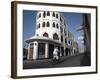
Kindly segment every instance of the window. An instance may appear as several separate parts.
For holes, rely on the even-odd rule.
[[[56,18],[58,18],[58,14],[56,14]]]
[[[37,29],[40,28],[40,24],[41,23],[37,24]]]
[[[48,10],[47,12],[47,16],[50,16],[50,12]]]
[[[60,25],[60,30],[62,34],[63,30],[63,29]]]
[[[63,37],[61,35],[61,42],[63,42]]]
[[[67,43],[67,39],[65,39],[65,43]]]
[[[68,31],[68,38],[70,38],[70,33]]]
[[[70,44],[72,45],[72,40]]]
[[[39,34],[36,34],[36,36],[39,36]]]
[[[43,35],[44,37],[48,37],[48,33],[45,32]]]
[[[41,12],[39,15],[39,19],[41,16]]]
[[[44,19],[46,16],[46,12],[44,12],[43,15]]]
[[[40,28],[40,24],[39,22],[38,28]]]
[[[55,40],[59,40],[59,38],[56,32],[54,35],[53,33],[53,39]]]
[[[42,27],[45,27],[45,23],[44,21]]]
[[[59,26],[60,25],[56,24],[56,27],[59,28]]]
[[[60,16],[60,20],[62,23],[62,18]]]
[[[50,25],[49,21],[48,23],[47,21],[47,27],[51,26]]]
[[[34,47],[34,43],[31,43],[30,46],[32,49]]]
[[[70,41],[67,42],[70,44]]]
[[[55,17],[55,13],[53,12],[52,16]]]
[[[53,27],[55,27],[55,23],[53,21]]]
[[[64,33],[66,36],[66,31],[64,29]]]

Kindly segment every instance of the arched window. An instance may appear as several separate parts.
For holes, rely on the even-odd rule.
[[[48,10],[47,12],[47,16],[50,16],[50,12]]]
[[[65,37],[67,34],[65,33],[68,33],[64,30]]]
[[[59,28],[59,26],[60,25],[56,24],[56,27]]]
[[[40,28],[40,24],[39,22],[38,28]]]
[[[46,15],[46,12],[44,11],[43,16],[45,19]]]
[[[61,35],[61,42],[63,42],[63,37]]]
[[[55,17],[55,13],[53,12],[52,16]]]
[[[62,18],[60,16],[60,20],[62,23]]]
[[[55,40],[59,40],[59,38],[56,32],[54,35],[53,33],[53,39]]]
[[[72,45],[72,40],[70,44]]]
[[[37,24],[37,29],[40,28],[40,24],[41,23]]]
[[[41,12],[39,15],[39,19],[41,16]]]
[[[53,27],[55,27],[55,23],[53,21]]]
[[[42,27],[45,27],[45,23],[44,21]]]
[[[47,21],[47,27],[51,26],[50,25],[49,21],[48,23]]]
[[[43,35],[44,37],[48,37],[48,33],[45,32]]]
[[[58,18],[58,14],[56,14],[56,18]]]
[[[36,36],[39,36],[39,34],[36,34]]]
[[[65,43],[67,43],[67,39],[65,39]]]
[[[60,28],[61,34],[63,31],[63,29],[61,25]]]
[[[68,42],[70,45],[70,40]]]

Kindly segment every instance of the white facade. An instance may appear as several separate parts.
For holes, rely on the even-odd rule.
[[[60,14],[56,12],[50,12],[49,11],[50,16],[47,16],[47,15],[44,17],[43,18],[43,13],[45,12],[42,11],[37,13],[37,17],[36,20],[37,18],[36,23],[36,34],[34,35],[42,36],[42,38],[44,33],[48,33],[48,37],[52,39],[53,39],[53,34],[57,33],[56,34],[58,35],[59,39],[59,41],[61,41],[60,38],[61,38],[60,34],[61,36],[60,27],[60,23],[61,25],[60,20]],[[54,13],[56,17],[57,14],[58,16],[58,18],[54,17],[53,16],[52,14]],[[41,16],[39,19],[39,14],[41,14]],[[43,27],[43,22],[45,25],[45,27]],[[47,26],[47,22],[49,25],[50,26]],[[53,27],[53,23],[54,25],[56,27]],[[45,14],[47,14],[47,13],[46,11]],[[40,24],[40,28],[39,26]],[[58,26],[58,27],[57,28],[57,26]]]
[[[36,26],[35,35],[32,37],[26,40],[26,41],[29,45],[28,50],[28,59],[32,59],[47,58],[52,58],[52,54],[53,54],[54,47],[58,46],[60,52],[60,56],[67,56],[74,55],[74,50],[73,52],[74,47],[73,49],[74,38],[71,32],[69,30],[68,32],[68,27],[63,16],[60,13],[56,12],[43,11],[39,11],[38,13],[37,11],[36,20]]]

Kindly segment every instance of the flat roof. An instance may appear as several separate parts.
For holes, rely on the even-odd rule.
[[[30,38],[25,40],[25,42],[30,43],[28,42],[37,41],[44,41],[53,43],[60,44],[62,43],[60,41],[51,39],[51,38],[39,36],[33,36]]]

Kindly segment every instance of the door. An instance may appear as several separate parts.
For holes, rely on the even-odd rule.
[[[65,51],[66,56],[68,56],[68,48],[66,48]]]
[[[30,48],[30,50],[29,59],[33,59],[33,48]]]
[[[64,47],[61,47],[61,51],[63,57],[64,55]]]
[[[38,59],[46,58],[45,57],[45,43],[39,43],[38,46]]]
[[[53,44],[49,44],[49,58],[53,58],[53,57],[54,45]]]

